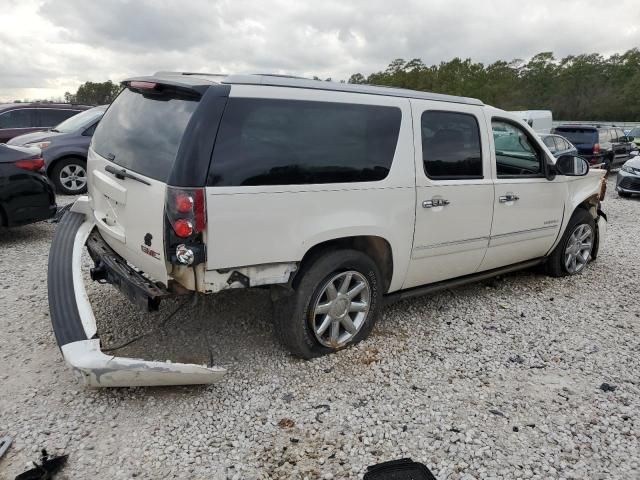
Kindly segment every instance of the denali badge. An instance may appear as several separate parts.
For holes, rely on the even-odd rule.
[[[141,245],[141,250],[146,254],[154,258],[159,260],[160,258],[160,253],[144,245]]]

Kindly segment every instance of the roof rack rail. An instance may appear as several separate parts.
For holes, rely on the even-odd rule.
[[[214,73],[192,72],[166,71],[159,71],[154,73],[154,76],[160,76],[173,75],[177,76],[181,75],[188,76],[204,76],[225,77],[229,74],[218,73]]]

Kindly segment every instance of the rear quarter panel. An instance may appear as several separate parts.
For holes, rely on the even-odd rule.
[[[396,106],[402,111],[401,128],[393,162],[388,177],[378,182],[274,186],[207,187],[208,241],[208,270],[269,263],[300,261],[308,250],[319,243],[336,238],[364,235],[378,236],[388,241],[392,248],[394,272],[389,291],[400,289],[405,276],[411,252],[415,215],[415,172],[413,160],[412,124],[409,101],[405,99],[359,94],[242,85],[232,87],[231,96],[261,98],[280,98]]]

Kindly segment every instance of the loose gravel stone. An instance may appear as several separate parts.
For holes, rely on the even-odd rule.
[[[205,362],[210,358],[230,371],[217,385],[168,388],[128,388],[93,390],[82,387],[63,362],[52,333],[47,305],[46,264],[54,225],[42,223],[0,233],[0,435],[11,435],[15,442],[0,462],[0,478],[12,478],[30,465],[42,447],[52,454],[70,454],[63,478],[361,479],[368,465],[408,456],[427,464],[439,480],[543,478],[547,479],[640,478],[640,379],[640,256],[640,198],[618,199],[612,177],[604,208],[609,217],[609,238],[597,261],[577,277],[552,279],[535,269],[397,304],[387,309],[369,340],[334,355],[310,361],[293,359],[273,340],[269,295],[259,291],[232,291],[188,305],[164,329],[124,349],[123,353],[145,358]],[[104,343],[113,345],[155,328],[178,303],[166,302],[157,314],[140,313],[111,287],[93,284],[88,288]],[[602,391],[603,383],[618,387],[612,391]]]

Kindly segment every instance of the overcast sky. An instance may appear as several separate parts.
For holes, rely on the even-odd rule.
[[[354,72],[366,74],[384,69],[394,58],[421,58],[425,63],[432,64],[458,56],[484,62],[502,59],[525,58],[542,51],[553,51],[558,56],[589,52],[608,54],[625,51],[640,44],[640,9],[636,0],[545,0],[525,1],[503,0],[326,0],[317,1],[285,0],[0,0],[0,100],[60,97],[67,91],[74,92],[84,81],[119,81],[131,75],[149,74],[159,70],[170,70],[247,73],[283,73],[346,80]]]

